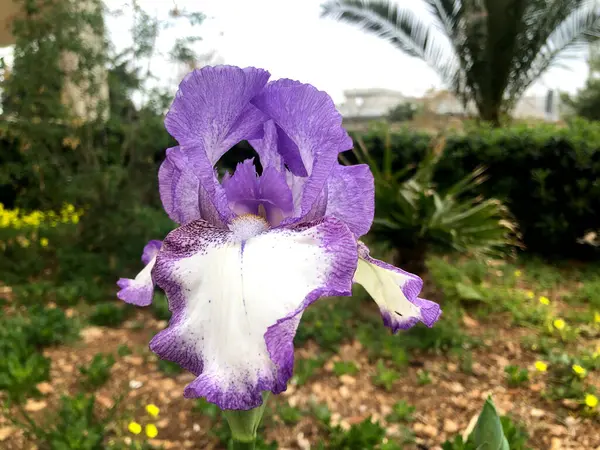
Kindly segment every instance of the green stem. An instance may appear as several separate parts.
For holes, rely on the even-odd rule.
[[[255,441],[249,442],[245,442],[233,440],[233,449],[236,450],[254,450],[255,448]]]

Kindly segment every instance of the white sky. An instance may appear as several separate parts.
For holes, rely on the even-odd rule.
[[[223,63],[242,66],[254,66],[268,69],[274,78],[286,77],[310,83],[330,94],[337,103],[342,101],[345,89],[378,87],[397,90],[408,96],[420,96],[431,88],[443,88],[438,77],[425,63],[407,56],[389,44],[352,26],[320,18],[320,6],[323,0],[137,0],[150,15],[165,19],[174,5],[189,11],[198,11],[207,15],[208,19],[193,31],[186,27],[167,29],[161,36],[159,46],[165,53],[171,47],[175,38],[191,31],[204,39],[196,47],[201,53],[216,49]],[[530,89],[529,93],[544,94],[548,88],[572,92],[583,86],[587,77],[587,66],[585,59],[569,61],[569,68],[552,70]],[[120,49],[130,44],[131,16],[127,12],[119,17],[108,17],[107,22],[111,40]],[[179,75],[176,67],[156,58],[152,63],[152,70],[164,84],[172,84]],[[128,4],[123,0],[105,0],[111,10]]]

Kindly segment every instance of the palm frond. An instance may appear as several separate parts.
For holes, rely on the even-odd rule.
[[[446,83],[452,85],[455,81],[456,74],[458,69],[457,59],[447,35],[435,25],[434,21],[429,22],[410,8],[398,6],[390,1],[380,0],[332,0],[322,5],[322,16],[355,25],[366,31],[386,40],[404,52],[411,56],[420,58],[430,65],[442,78]]]
[[[563,58],[572,56],[574,52],[580,52],[600,33],[600,4],[596,1],[588,1],[556,0],[551,8],[546,7],[543,11],[532,11],[528,21],[533,28],[528,40],[524,41],[521,46],[525,51],[515,54],[514,69],[505,94],[507,101],[507,109],[512,108],[527,88],[551,67],[556,65]]]

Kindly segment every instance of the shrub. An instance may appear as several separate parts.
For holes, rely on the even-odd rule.
[[[419,273],[425,270],[425,255],[430,248],[448,251],[470,252],[479,256],[495,255],[506,249],[513,240],[514,226],[510,223],[507,211],[497,199],[481,199],[474,191],[485,181],[483,168],[479,167],[459,178],[453,183],[441,188],[434,182],[434,174],[444,154],[439,152],[439,146],[428,150],[414,172],[407,177],[410,168],[399,171],[394,170],[395,153],[390,145],[386,144],[383,149],[382,161],[375,160],[366,146],[360,140],[355,155],[359,162],[370,164],[375,180],[375,217],[371,234],[377,241],[385,243],[395,250],[395,263],[409,271]]]
[[[453,133],[446,136],[445,148],[435,171],[434,180],[442,190],[466,176],[479,166],[485,166],[488,181],[475,187],[475,191],[487,198],[494,197],[504,201],[517,221],[525,245],[528,250],[549,256],[599,257],[600,248],[580,242],[587,233],[600,230],[600,153],[600,124],[576,119],[566,127],[543,125],[533,127],[517,125],[506,128],[491,129],[480,127],[467,129],[464,133]],[[381,128],[376,128],[363,135],[355,135],[355,142],[362,140],[376,164],[381,165],[385,155],[385,146],[389,145],[393,159],[391,166],[392,172],[397,172],[424,159],[433,137],[421,132],[404,130],[387,135]],[[410,171],[405,174],[405,179],[412,175]]]

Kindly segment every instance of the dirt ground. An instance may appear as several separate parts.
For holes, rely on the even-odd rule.
[[[483,345],[473,350],[472,374],[460,370],[457,358],[449,355],[413,354],[408,368],[388,392],[374,386],[370,379],[376,368],[369,362],[361,343],[356,341],[342,345],[338,354],[333,356],[302,386],[290,385],[286,392],[270,403],[270,409],[279,401],[301,409],[309,409],[314,402],[327,404],[332,414],[332,422],[346,428],[370,416],[384,425],[391,441],[403,432],[397,424],[387,424],[384,419],[396,401],[405,400],[416,407],[415,420],[410,424],[416,440],[405,449],[441,449],[440,444],[449,437],[465,431],[477,415],[486,397],[491,394],[500,413],[508,413],[526,426],[531,438],[529,444],[535,449],[600,449],[600,426],[597,420],[578,416],[570,411],[568,402],[558,409],[556,402],[545,401],[539,394],[544,388],[543,377],[534,375],[528,386],[508,389],[503,368],[509,363],[532,368],[536,357],[521,346],[522,337],[536,330],[511,327],[502,315],[496,315],[484,323],[467,316],[462,320],[468,333],[483,339]],[[218,442],[209,432],[213,424],[211,419],[192,409],[194,401],[183,399],[183,387],[194,378],[186,372],[170,378],[157,370],[155,357],[146,349],[149,337],[167,324],[141,311],[121,329],[89,327],[82,330],[82,339],[73,346],[52,348],[44,352],[52,359],[51,382],[38,386],[45,397],[27,402],[25,408],[40,420],[49,419],[60,395],[78,392],[78,366],[88,362],[96,352],[115,353],[120,345],[127,344],[133,351],[132,355],[117,358],[110,381],[97,391],[97,401],[104,409],[113,406],[115,395],[126,394],[120,407],[122,419],[115,428],[115,434],[126,435],[127,418],[143,417],[145,405],[152,402],[162,409],[155,422],[160,434],[152,443],[175,449],[190,448],[210,450],[220,448]],[[279,421],[274,411],[268,423],[267,438],[276,440],[280,449],[307,449],[324,437],[315,418],[308,413],[295,426],[288,426]],[[0,448],[7,450],[31,449],[36,447],[26,441],[21,431],[11,425],[6,417],[0,417]],[[357,375],[335,376],[332,365],[339,360],[354,361],[360,369]],[[318,346],[310,344],[297,350],[296,357],[309,357],[319,351]],[[417,373],[420,369],[428,371],[432,382],[421,386]],[[600,381],[597,374],[590,374],[592,384],[600,389]],[[135,328],[140,322],[146,327],[141,330]]]

